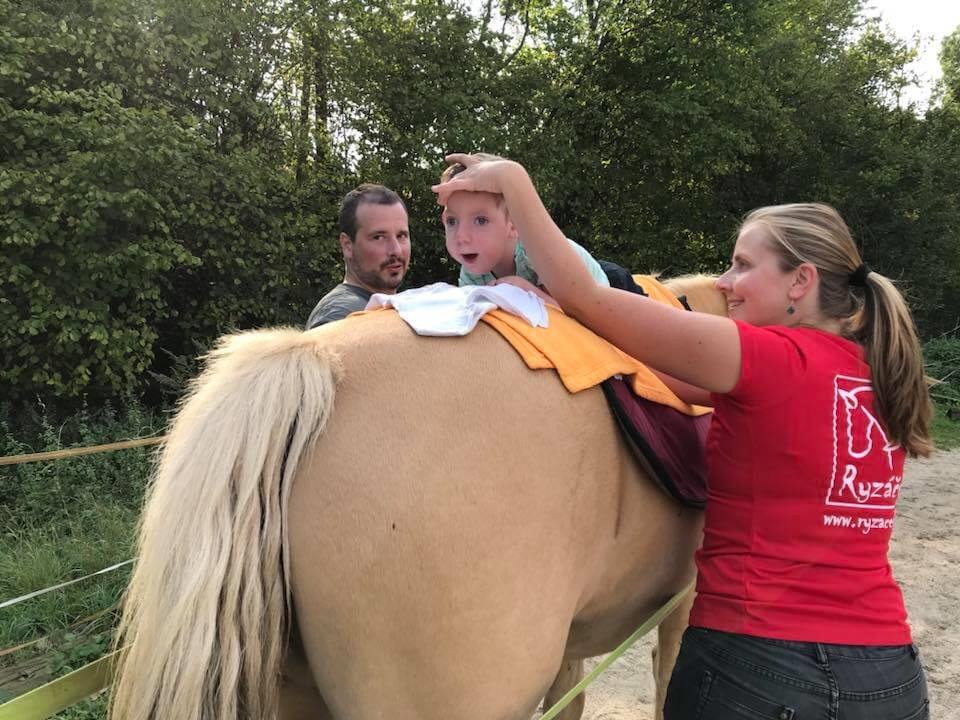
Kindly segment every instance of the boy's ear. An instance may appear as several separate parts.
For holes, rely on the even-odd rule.
[[[519,236],[515,226],[512,221],[511,217],[504,198],[501,196],[497,204],[499,209],[503,214],[507,224],[508,231],[512,239],[515,239]]]
[[[512,240],[517,240],[518,236],[518,232],[512,220],[509,212],[504,201],[504,203],[500,206],[505,218],[509,235]]]
[[[342,253],[345,258],[352,259],[353,253],[353,242],[349,235],[345,233],[340,233],[339,238],[339,243]]]

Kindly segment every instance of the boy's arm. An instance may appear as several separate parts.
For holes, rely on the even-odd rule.
[[[609,287],[610,285],[609,279],[597,260],[584,248],[572,239],[567,238],[567,240],[576,251],[598,285]]]
[[[471,156],[456,154],[447,157],[449,162],[461,162],[469,168],[451,181],[433,187],[442,203],[454,192],[464,190],[499,193],[504,196],[510,216],[542,281],[564,310],[629,354],[667,374],[692,385],[714,392],[729,392],[739,380],[741,360],[739,332],[734,322],[725,318],[671,308],[636,294],[598,285],[571,245],[549,215],[525,170],[518,163],[503,161],[478,163]]]
[[[535,285],[525,278],[515,275],[496,279],[489,284],[493,285],[504,284],[509,284],[537,295],[546,303],[560,309],[559,303],[543,288]]]

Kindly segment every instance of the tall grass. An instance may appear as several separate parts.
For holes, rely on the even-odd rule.
[[[150,449],[140,448],[60,460],[0,467],[0,602],[100,570],[131,557],[135,528],[150,467]],[[0,610],[0,651],[26,644],[26,649],[0,655],[0,671],[29,662],[35,676],[0,689],[0,701],[100,657],[109,646],[116,607],[128,577],[129,566]],[[57,450],[70,446],[86,446],[157,434],[163,430],[162,416],[131,402],[120,411],[107,407],[97,412],[85,410],[58,424],[41,409],[31,429],[8,418],[0,421],[0,456]],[[101,702],[95,700],[67,711],[63,718],[101,718]],[[37,670],[36,658],[42,658],[42,666]]]
[[[944,451],[960,447],[960,422],[947,417],[946,413],[950,406],[943,403],[937,403],[935,407],[935,413],[932,425],[932,433],[936,449]]]
[[[95,572],[130,557],[137,511],[118,505],[94,504],[78,510],[74,515],[58,520],[57,524],[36,524],[5,528],[0,540],[0,596],[5,600]],[[126,567],[0,610],[0,649],[21,644],[59,630],[64,630],[70,625],[117,602],[125,584],[128,571]]]

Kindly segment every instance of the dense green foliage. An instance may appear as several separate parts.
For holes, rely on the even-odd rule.
[[[925,365],[928,376],[933,380],[934,384],[932,391],[934,399],[942,403],[960,406],[960,338],[952,337],[939,337],[926,342],[924,349]]]
[[[910,49],[858,15],[860,0],[751,0],[736,3],[645,0],[624,4],[543,1],[481,5],[475,14],[454,0],[356,2],[352,0],[0,0],[0,352],[0,401],[20,407],[38,397],[63,404],[139,395],[226,329],[301,322],[318,297],[341,277],[334,225],[339,197],[359,181],[383,181],[403,194],[411,211],[415,261],[407,285],[452,277],[430,191],[447,149],[485,150],[513,156],[529,166],[562,228],[597,254],[638,270],[720,270],[739,216],[756,205],[803,199],[830,201],[846,216],[874,268],[901,281],[928,337],[952,330],[960,318],[960,110],[955,100],[960,66],[957,32],[948,38],[940,55],[945,73],[942,101],[928,109],[898,106]]]
[[[934,383],[931,394],[935,402],[935,414],[932,430],[937,447],[945,449],[960,446],[960,337],[939,337],[926,342],[924,349],[924,355],[927,374]]]

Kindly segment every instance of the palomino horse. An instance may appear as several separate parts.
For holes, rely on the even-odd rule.
[[[126,643],[113,693],[112,716],[115,720],[416,719],[507,720],[529,718],[553,683],[568,684],[581,659],[607,652],[694,575],[692,556],[701,536],[702,514],[673,502],[644,475],[624,443],[599,388],[570,395],[552,372],[528,370],[514,350],[483,322],[467,338],[419,338],[391,311],[306,332],[290,330],[253,331],[226,338],[214,352],[171,427],[142,516],[137,564],[128,590],[119,643]],[[672,664],[685,616],[677,615],[658,666],[661,688]],[[692,280],[683,288],[695,308],[718,301],[710,280]]]

